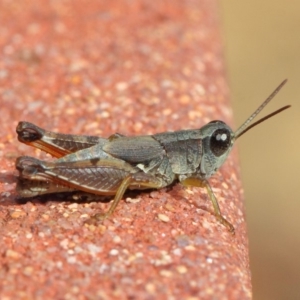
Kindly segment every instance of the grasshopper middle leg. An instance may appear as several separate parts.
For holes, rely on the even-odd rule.
[[[139,172],[137,173],[131,174],[125,177],[121,184],[119,186],[111,205],[110,206],[107,212],[100,214],[96,214],[93,218],[100,220],[106,219],[112,215],[127,189],[131,188],[138,189],[145,189],[150,188],[157,189],[161,187],[162,187],[162,181],[159,179],[149,174],[143,173],[144,172]]]

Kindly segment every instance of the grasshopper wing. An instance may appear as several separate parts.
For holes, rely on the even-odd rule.
[[[131,163],[135,164],[142,163],[147,163],[154,160],[161,159],[165,153],[164,149],[160,143],[150,136],[121,137],[116,138],[112,139],[103,146],[103,151],[104,151],[114,157],[125,161]]]

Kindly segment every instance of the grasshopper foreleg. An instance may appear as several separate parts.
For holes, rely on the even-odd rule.
[[[224,218],[220,210],[220,208],[217,200],[208,181],[206,180],[201,180],[197,178],[188,178],[184,180],[183,179],[182,183],[185,187],[186,186],[205,187],[212,203],[214,209],[214,213],[219,222],[226,227],[233,234],[235,233],[234,226],[228,221]]]

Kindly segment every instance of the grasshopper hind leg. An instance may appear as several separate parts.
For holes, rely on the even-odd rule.
[[[102,220],[111,216],[127,189],[135,189],[160,188],[167,185],[166,180],[144,172],[123,161],[115,159],[99,159],[95,162],[88,160],[73,162],[60,161],[52,162],[46,162],[30,157],[25,156],[17,158],[16,167],[20,173],[20,183],[28,182],[29,186],[24,184],[19,186],[19,193],[22,194],[40,192],[47,193],[47,189],[54,187],[56,183],[58,188],[62,187],[68,189],[78,190],[89,193],[99,195],[115,195],[111,205],[107,212],[103,214],[98,214],[93,219],[98,220]]]
[[[16,128],[16,131],[18,135],[18,140],[23,143],[42,150],[50,154],[55,157],[59,158],[68,154],[84,149],[89,148],[97,144],[104,145],[107,141],[107,139],[99,137],[93,136],[84,136],[65,134],[58,133],[47,131],[30,122],[20,121]]]

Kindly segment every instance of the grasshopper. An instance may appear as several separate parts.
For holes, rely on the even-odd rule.
[[[29,122],[20,122],[16,129],[19,141],[45,151],[58,159],[51,162],[39,160],[32,157],[22,156],[17,159],[16,166],[20,174],[16,189],[21,197],[29,197],[56,192],[81,191],[99,195],[115,195],[111,205],[106,213],[96,215],[97,220],[109,217],[114,211],[127,189],[156,189],[165,187],[177,180],[185,186],[205,187],[213,206],[215,216],[230,232],[234,233],[234,226],[222,216],[218,202],[213,192],[208,180],[220,167],[228,156],[236,139],[253,127],[267,119],[290,107],[289,105],[283,107],[250,125],[252,121],[279,91],[286,82],[285,79],[274,91],[244,123],[234,132],[223,121],[213,121],[199,129],[160,133],[152,135],[134,136],[130,137],[119,134],[114,134],[107,138],[92,136],[82,136],[56,133],[44,130]]]

